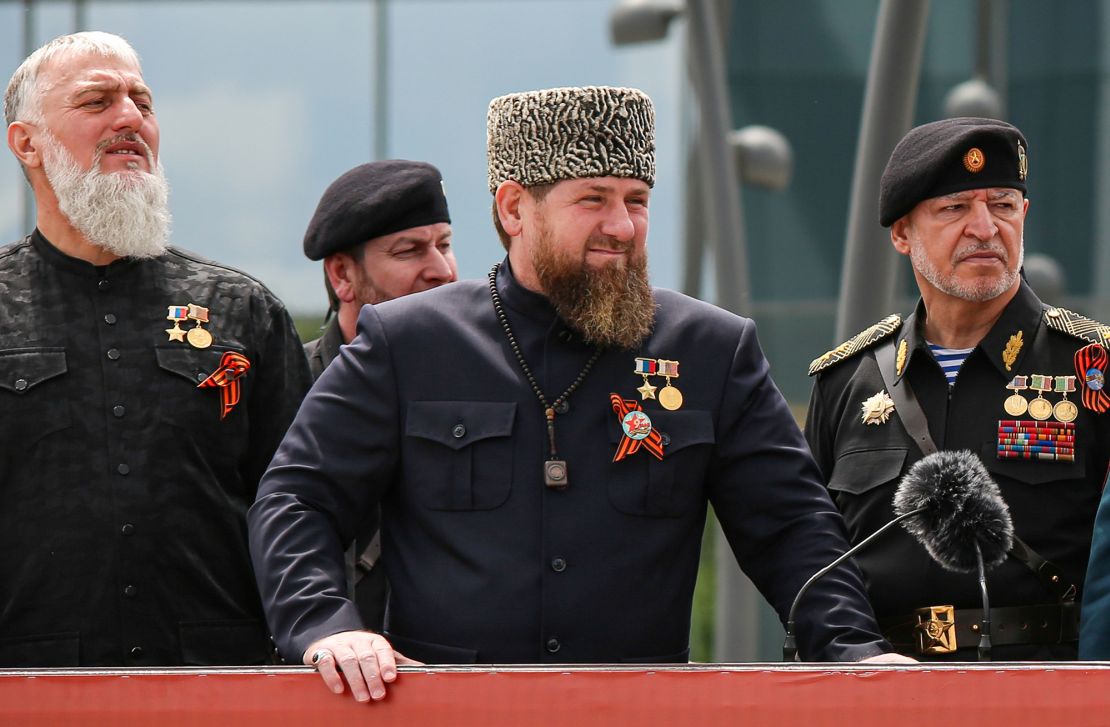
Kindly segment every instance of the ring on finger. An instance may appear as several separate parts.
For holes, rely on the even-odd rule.
[[[312,654],[311,659],[312,665],[316,665],[326,657],[331,656],[334,660],[334,655],[332,651],[328,649],[318,649]]]

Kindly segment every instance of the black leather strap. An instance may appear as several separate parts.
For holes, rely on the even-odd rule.
[[[896,335],[881,343],[875,351],[875,359],[888,394],[894,402],[895,410],[907,432],[925,455],[936,453],[938,449],[930,434],[925,416],[907,380],[896,381],[894,369]]]
[[[994,646],[1021,644],[1043,644],[1066,643],[1077,641],[1079,632],[1079,606],[1075,603],[1066,603],[1011,607],[991,608],[991,641]],[[913,653],[919,648],[914,628],[918,621],[916,615],[910,614],[904,617],[882,620],[881,627],[883,634],[899,651]],[[973,647],[978,643],[983,612],[979,609],[959,609],[954,612],[953,618],[955,626],[957,648]]]

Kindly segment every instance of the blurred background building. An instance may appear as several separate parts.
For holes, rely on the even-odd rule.
[[[807,364],[836,343],[838,300],[869,286],[889,290],[889,306],[861,312],[874,318],[912,306],[910,268],[887,249],[857,258],[853,277],[842,270],[869,66],[880,15],[900,9],[887,28],[892,60],[915,69],[906,91],[912,125],[960,113],[990,113],[1020,126],[1029,140],[1031,206],[1025,234],[1029,275],[1047,300],[1105,320],[1110,318],[1110,17],[1108,0],[882,0],[254,0],[250,1],[0,0],[0,75],[6,80],[25,55],[47,39],[78,29],[102,29],[126,36],[140,52],[162,126],[162,156],[173,189],[174,243],[240,268],[267,282],[297,316],[306,336],[319,324],[326,306],[320,266],[302,257],[301,236],[323,189],[342,172],[369,159],[396,157],[429,160],[445,173],[461,278],[480,278],[503,253],[491,226],[485,174],[485,110],[491,97],[550,86],[611,84],[643,88],[657,106],[659,180],[652,199],[651,268],[654,284],[688,291],[756,318],[776,381],[802,417],[808,394]],[[695,658],[777,659],[781,632],[770,611],[747,598],[721,606],[741,615],[741,628],[713,652],[712,570],[699,581],[699,612],[695,625]],[[33,214],[17,164],[12,158],[0,171],[0,241],[14,241],[29,231]],[[700,137],[698,129],[715,129],[713,109],[729,129],[759,126],[745,145]],[[655,34],[620,30],[619,20],[637,11],[659,12]],[[865,216],[851,234],[882,239],[886,233]],[[763,142],[771,144],[769,172],[760,167]],[[704,150],[726,150],[731,167]],[[716,30],[719,54],[713,57],[708,30]],[[714,198],[719,180],[732,199]],[[727,248],[713,241],[724,229]]]

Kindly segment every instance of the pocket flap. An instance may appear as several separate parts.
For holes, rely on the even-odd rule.
[[[1085,458],[1077,457],[1073,462],[1027,459],[999,459],[997,451],[997,444],[993,442],[983,444],[980,453],[980,457],[988,471],[994,475],[1033,485],[1039,485],[1047,483],[1055,483],[1068,480],[1083,480],[1086,476]]]
[[[51,348],[47,349],[28,349],[12,350],[0,352],[0,387],[17,394],[24,394],[40,383],[65,373],[67,369],[65,351],[61,348]]]
[[[224,347],[218,348],[197,349],[187,346],[174,345],[176,346],[156,346],[155,353],[159,367],[167,371],[178,375],[196,384],[218,369],[223,354],[232,349]]]
[[[461,449],[483,439],[511,436],[515,419],[516,402],[432,401],[410,402],[407,412],[405,432],[407,436],[424,438],[456,450]]]
[[[898,478],[906,461],[908,450],[903,448],[849,452],[839,457],[836,462],[828,485],[828,489],[853,494],[861,494]]]
[[[677,411],[654,411],[646,412],[651,421],[653,430],[658,430],[663,436],[664,452],[674,452],[695,444],[715,444],[715,434],[711,412],[702,410],[681,410]],[[608,430],[610,444],[619,444],[623,436],[623,430],[615,415]]]

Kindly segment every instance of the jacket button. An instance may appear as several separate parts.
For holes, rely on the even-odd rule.
[[[120,353],[118,349],[113,348],[108,350],[106,355],[109,359],[114,361],[120,359]]]
[[[130,523],[126,523],[121,527],[120,531],[122,535],[127,536],[131,536],[135,531],[135,526]]]
[[[104,320],[107,325],[113,325],[117,322],[117,318],[115,314],[109,313],[104,316]]]
[[[551,561],[551,567],[555,572],[560,573],[565,571],[567,565],[565,559],[557,557]]]
[[[29,384],[26,379],[21,378],[14,381],[14,386],[15,390],[20,392],[24,391],[28,388]]]
[[[558,403],[557,405],[553,407],[556,413],[557,414],[562,415],[566,414],[569,410],[569,402],[565,400]]]
[[[208,378],[208,374],[207,374],[203,372],[197,372],[196,377],[198,381],[198,382],[202,382]]]
[[[130,470],[129,466],[125,463],[120,463],[117,467],[117,472],[121,475],[125,475],[129,474]]]
[[[464,425],[460,423],[455,425],[452,430],[452,435],[456,438],[460,438],[464,437],[466,433],[466,429]]]
[[[142,657],[144,652],[141,646],[134,646],[130,651],[131,657],[138,658]]]
[[[554,654],[560,650],[561,646],[560,641],[556,638],[550,638],[546,643],[546,649],[549,653]]]
[[[665,433],[661,433],[661,443],[665,446],[670,445],[671,439],[669,435]]]
[[[120,418],[124,416],[126,412],[125,407],[122,405],[118,404],[113,407],[112,412],[115,417]]]
[[[134,598],[137,594],[137,588],[133,585],[127,585],[123,590],[124,595],[129,598]]]
[[[106,279],[101,279],[97,285],[98,289],[102,291],[106,291],[110,289],[112,284],[110,280]]]

